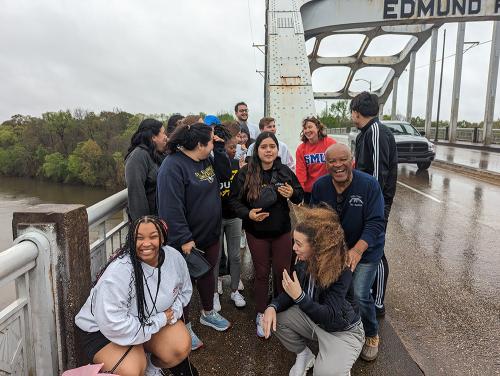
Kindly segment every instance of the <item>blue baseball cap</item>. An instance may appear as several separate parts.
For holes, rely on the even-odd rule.
[[[212,125],[221,125],[221,123],[218,117],[214,115],[206,115],[204,119],[204,123],[207,125],[211,126]]]

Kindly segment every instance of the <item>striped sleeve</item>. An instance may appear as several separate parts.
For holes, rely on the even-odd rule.
[[[380,144],[379,141],[379,137],[380,131],[378,122],[375,122],[372,126],[371,128],[372,132],[372,137],[373,153],[372,157],[373,165],[373,175],[378,181],[379,177],[379,172],[380,152],[379,148]]]

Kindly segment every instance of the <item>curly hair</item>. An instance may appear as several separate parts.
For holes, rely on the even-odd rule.
[[[318,130],[318,139],[321,140],[328,136],[327,135],[326,130],[324,125],[319,119],[314,116],[313,116],[305,118],[302,122],[302,130],[300,134],[301,140],[304,143],[308,142],[308,140],[304,134],[304,129],[307,123],[310,122],[315,124]]]
[[[296,209],[298,221],[294,230],[306,236],[308,244],[312,248],[313,256],[307,262],[308,271],[317,282],[321,288],[325,288],[337,281],[341,274],[347,266],[347,246],[345,241],[344,232],[341,226],[339,218],[335,211],[326,204],[321,205],[313,208],[301,207]]]

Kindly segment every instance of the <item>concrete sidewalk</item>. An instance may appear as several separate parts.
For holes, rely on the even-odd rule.
[[[436,160],[442,162],[454,164],[496,174],[500,174],[500,148],[476,149],[468,148],[473,145],[463,144],[452,145],[440,142],[440,143],[436,145]]]
[[[229,286],[226,280],[224,284],[224,293],[221,297],[222,314],[233,323],[233,327],[226,332],[220,333],[199,323],[199,313],[200,307],[198,293],[194,290],[191,308],[191,318],[194,330],[204,343],[205,347],[192,353],[191,359],[203,376],[261,376],[286,376],[295,360],[295,356],[287,351],[274,336],[267,340],[260,339],[256,336],[255,321],[255,306],[252,286],[253,280],[253,268],[249,252],[246,250],[242,253],[244,262],[243,273],[243,279],[246,289],[241,293],[246,297],[247,305],[244,309],[236,309],[229,298]],[[352,371],[352,375],[383,375],[390,376],[395,375],[417,376],[424,375],[411,357],[387,318],[380,321],[381,348],[378,359],[370,364],[358,359]],[[313,343],[311,347],[313,351],[317,351]],[[312,375],[313,371],[309,371],[308,375]]]

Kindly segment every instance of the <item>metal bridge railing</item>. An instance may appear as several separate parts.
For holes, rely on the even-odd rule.
[[[50,246],[46,237],[41,233],[33,229],[16,239],[15,245],[0,253],[0,288],[4,293],[14,283],[15,289],[14,298],[7,302],[7,306],[0,311],[0,375],[52,375],[57,369],[57,341],[55,337],[47,334],[54,334],[54,328],[55,320],[53,314],[54,309],[51,291],[50,268],[46,261]]]
[[[461,141],[475,143],[481,143],[483,138],[483,129],[479,128],[458,128],[456,133],[457,141]],[[330,135],[344,135],[349,134],[350,128],[328,128],[326,132]],[[440,127],[438,131],[438,140],[445,140],[449,139],[449,132],[448,127]],[[500,129],[494,129],[492,132],[492,144],[500,144]],[[435,128],[431,128],[430,135],[425,135],[432,141],[434,138],[435,132]],[[425,128],[416,128],[419,132],[423,132]]]
[[[101,268],[106,262],[114,250],[118,248],[124,243],[127,231],[128,221],[128,216],[126,212],[127,200],[127,188],[91,206],[87,210],[90,241],[91,277],[93,282],[97,274]]]

